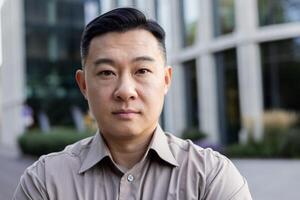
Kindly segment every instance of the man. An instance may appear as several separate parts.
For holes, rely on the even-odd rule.
[[[162,110],[164,98],[171,84],[172,68],[166,65],[165,36],[163,29],[156,22],[149,20],[138,10],[131,8],[118,8],[98,17],[88,24],[83,32],[81,44],[82,68],[76,72],[76,79],[81,92],[87,100],[90,108],[97,122],[99,130],[94,137],[85,139],[67,147],[64,151],[43,156],[35,163],[27,169],[21,179],[13,199],[19,200],[28,199],[78,199],[83,200],[110,199],[139,199],[152,200],[181,199],[230,200],[251,199],[246,181],[227,158],[209,149],[204,149],[195,145],[189,141],[185,141],[163,132],[158,123],[159,117]]]

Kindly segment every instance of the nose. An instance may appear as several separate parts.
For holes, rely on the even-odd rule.
[[[134,82],[131,77],[122,77],[119,81],[114,93],[114,98],[119,101],[124,101],[135,100],[137,97],[136,86]]]

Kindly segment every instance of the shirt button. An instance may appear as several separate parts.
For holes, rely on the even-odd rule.
[[[130,174],[127,176],[128,183],[129,182],[135,181],[134,180],[134,176]]]

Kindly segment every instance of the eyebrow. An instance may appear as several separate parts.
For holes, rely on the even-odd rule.
[[[113,59],[107,58],[101,58],[97,59],[94,63],[94,66],[98,66],[102,64],[115,65],[115,61]],[[131,61],[133,62],[146,61],[154,62],[155,60],[154,58],[147,56],[140,56],[135,58]]]
[[[154,58],[147,56],[140,56],[135,58],[134,57],[133,62],[144,61],[148,61],[153,62],[156,60]]]
[[[98,59],[94,62],[94,66],[98,66],[102,64],[114,65],[115,62],[111,59],[107,58],[100,58]]]

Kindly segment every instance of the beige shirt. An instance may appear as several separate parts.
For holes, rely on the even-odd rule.
[[[174,136],[163,132],[159,125],[154,134],[148,149],[143,159],[132,168],[124,172],[115,164],[109,151],[100,134],[98,133],[93,137],[85,139],[67,147],[64,151],[43,156],[25,171],[15,192],[13,199],[18,200],[32,199],[33,200],[91,200],[123,200],[139,199],[148,200],[212,200],[252,200],[246,181],[239,173],[230,160],[216,152],[210,149],[204,149],[195,145],[189,141],[185,141]]]

